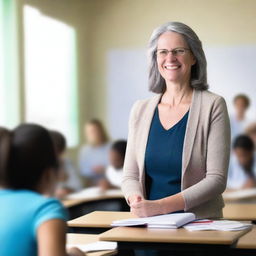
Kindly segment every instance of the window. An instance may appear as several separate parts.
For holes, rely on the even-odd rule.
[[[38,123],[50,129],[55,129],[61,132],[66,136],[69,146],[76,146],[78,142],[77,84],[76,77],[76,37],[75,30],[71,27],[59,21],[53,19],[42,14],[36,9],[29,6],[24,6],[24,37],[25,47],[24,51],[25,57],[25,121]]]
[[[17,11],[16,8],[15,1],[9,0],[0,1],[0,64],[0,125],[5,127],[12,128],[18,124],[20,120],[19,111],[19,80],[18,57],[17,33],[18,34],[16,15]]]

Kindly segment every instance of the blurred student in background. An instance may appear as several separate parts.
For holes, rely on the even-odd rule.
[[[250,105],[250,99],[244,94],[240,94],[236,95],[233,101],[235,113],[230,117],[231,131],[231,138],[232,140],[237,136],[244,133],[245,131],[245,129],[248,125],[250,123],[246,116],[246,112],[248,109]]]
[[[106,172],[106,178],[100,181],[100,185],[103,190],[110,188],[121,188],[124,161],[126,149],[127,141],[125,140],[118,140],[112,144],[109,153],[109,159],[110,165],[107,167]]]
[[[60,165],[59,176],[59,181],[56,189],[55,196],[59,198],[63,198],[64,197],[70,193],[80,190],[82,188],[80,180],[76,171],[73,165],[72,164],[71,160],[66,157],[66,140],[64,136],[64,135],[57,131],[50,131],[50,134],[54,144],[55,150],[56,153],[59,160]]]
[[[256,122],[251,123],[248,127],[247,125],[246,131],[245,131],[247,135],[251,138],[254,143],[254,148],[256,151]]]
[[[231,157],[230,162],[228,174],[227,189],[231,190],[240,189],[251,188],[256,186],[256,156],[254,152],[254,145],[252,140],[248,136],[244,135],[240,135],[234,139],[233,146],[233,153]]]
[[[55,153],[53,143],[49,133],[46,129],[40,126],[32,124],[24,124],[11,131],[6,129],[0,128],[0,219],[0,242],[1,240],[0,253],[1,256],[36,256],[62,256],[66,255],[66,232],[67,228],[66,223],[67,215],[65,210],[60,202],[53,198],[42,196],[47,195],[52,196],[54,192],[57,180],[58,172],[58,160]],[[85,255],[80,250],[73,248],[68,255],[79,256]]]
[[[79,156],[79,160],[80,174],[84,177],[86,182],[88,186],[94,186],[98,184],[100,180],[104,177],[106,168],[108,165],[109,138],[103,125],[99,120],[93,119],[85,124],[84,131],[85,138],[87,143],[80,149]]]

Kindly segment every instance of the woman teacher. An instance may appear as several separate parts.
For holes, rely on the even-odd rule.
[[[140,217],[157,215],[180,211],[194,212],[197,218],[222,217],[223,200],[221,194],[225,190],[230,151],[230,126],[226,103],[222,97],[208,91],[206,68],[207,64],[201,42],[193,30],[185,24],[177,22],[168,22],[154,30],[149,43],[149,56],[150,60],[149,73],[149,90],[158,94],[150,99],[136,101],[130,115],[128,141],[125,160],[122,187],[125,197],[133,213]]]

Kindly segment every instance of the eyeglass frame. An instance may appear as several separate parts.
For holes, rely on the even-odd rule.
[[[173,56],[177,57],[178,56],[183,56],[185,55],[187,51],[191,51],[191,49],[183,47],[178,47],[171,50],[163,49],[157,49],[156,49],[155,53],[157,54],[155,55],[161,57],[158,53],[159,50],[166,51],[167,54],[164,56],[161,56],[163,57],[164,57],[168,56],[169,52],[171,52]],[[178,49],[186,50],[183,52],[185,53],[180,55],[176,52],[175,54],[174,51],[176,51]]]

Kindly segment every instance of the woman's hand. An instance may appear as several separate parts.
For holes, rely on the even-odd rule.
[[[131,212],[133,213],[139,217],[145,217],[157,215],[166,214],[177,211],[184,210],[185,206],[185,201],[182,195],[182,193],[177,193],[177,194],[170,196],[157,200],[146,200],[142,198],[141,200],[136,202],[134,200],[131,204],[130,202]]]
[[[131,212],[138,216],[139,217],[147,217],[157,215],[164,214],[163,207],[161,200],[140,200],[139,202],[135,202],[131,203]]]
[[[133,195],[128,198],[129,205],[130,205],[134,203],[138,202],[142,200],[142,197],[139,195]]]

